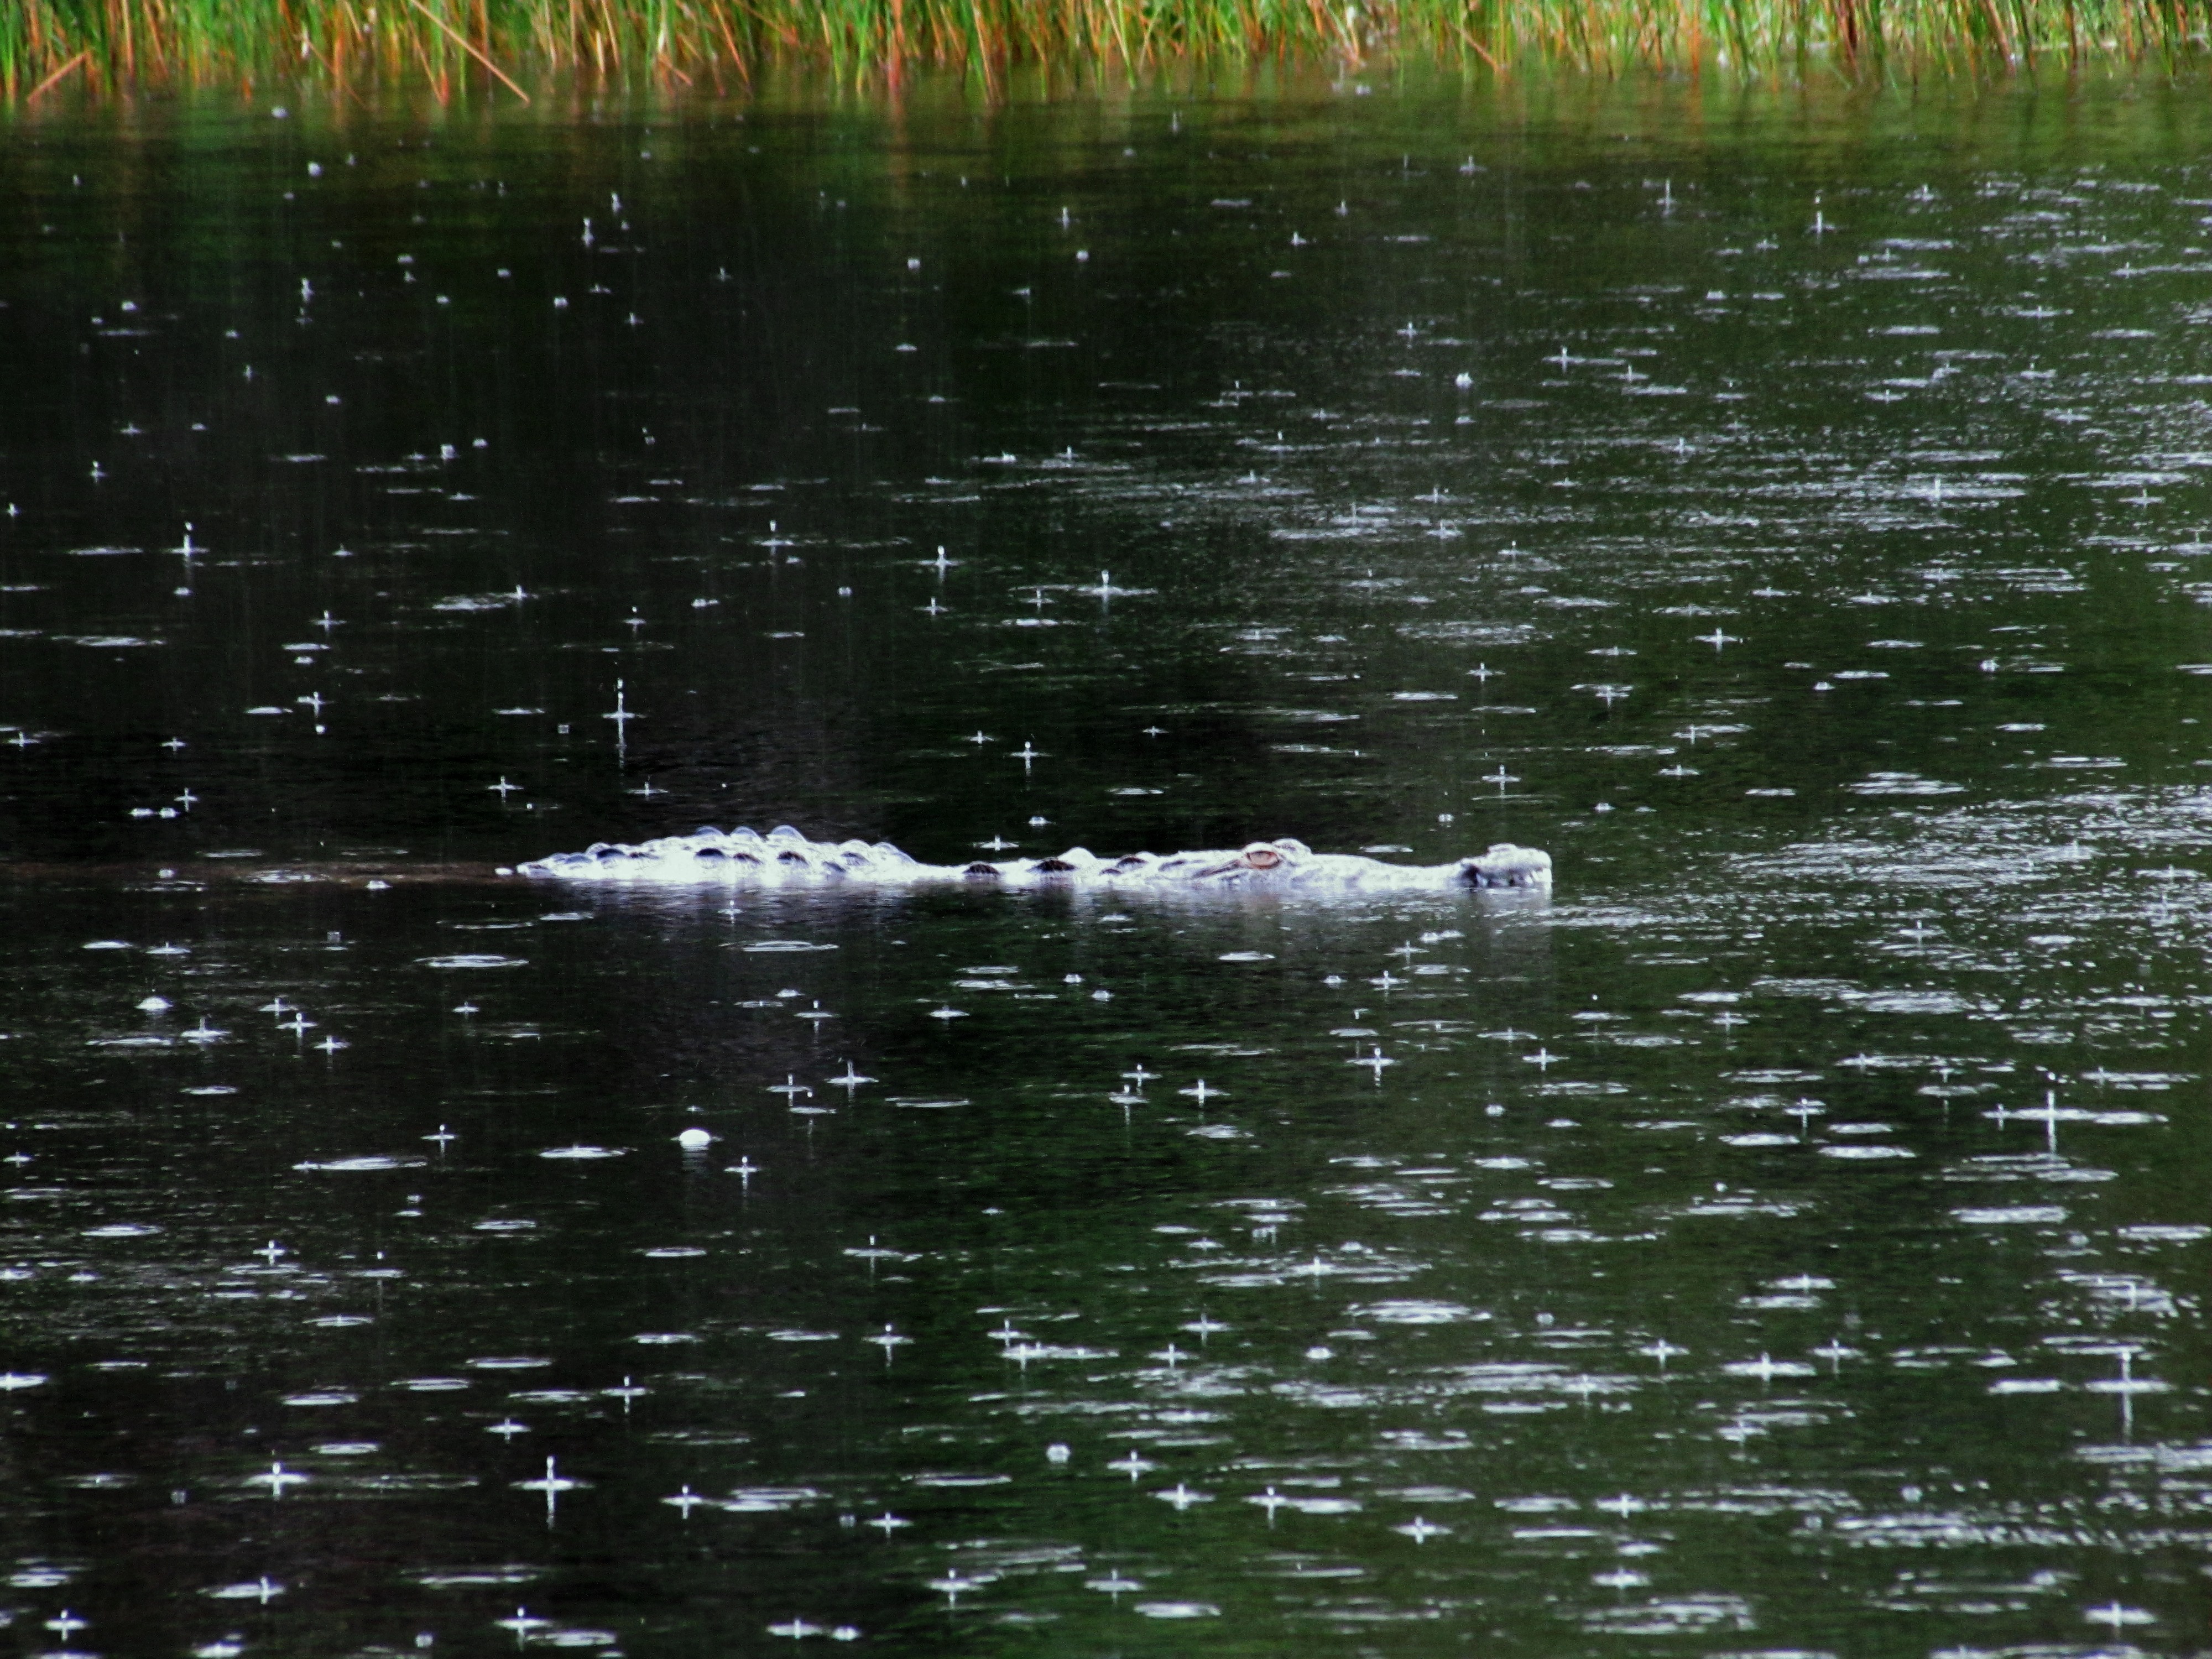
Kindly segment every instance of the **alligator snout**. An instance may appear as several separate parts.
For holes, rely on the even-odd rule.
[[[1466,872],[1468,885],[1483,889],[1527,888],[1537,884],[1532,873],[1525,870],[1495,871],[1486,870],[1478,866],[1470,866]]]
[[[1497,843],[1483,854],[1462,860],[1459,877],[1467,885],[1479,889],[1548,889],[1551,884],[1551,859],[1539,849],[1522,848],[1511,843]]]

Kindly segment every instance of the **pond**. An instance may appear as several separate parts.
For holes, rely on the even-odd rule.
[[[973,97],[926,79],[896,101],[794,82],[659,100],[547,91],[526,108],[287,92],[16,112],[0,161],[0,915],[4,1611],[27,1654],[758,1653],[806,1644],[949,1654],[2039,1655],[2197,1652],[2212,1595],[2206,1322],[2212,549],[2211,114],[2195,89],[2139,82],[1745,88],[1709,82],[1482,82],[1378,69]],[[787,823],[815,840],[889,842],[931,863],[1237,848],[1264,836],[1424,866],[1514,841],[1553,857],[1545,894],[568,880],[515,867],[597,843]]]

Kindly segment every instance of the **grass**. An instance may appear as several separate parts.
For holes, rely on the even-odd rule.
[[[896,83],[913,67],[961,67],[995,90],[1011,65],[1036,63],[1124,74],[1171,62],[1423,55],[1505,72],[1541,65],[1607,73],[1654,67],[1705,74],[1892,74],[1933,69],[2019,70],[2046,59],[2121,59],[2172,71],[2203,59],[2204,33],[2187,0],[0,0],[0,97],[34,100],[78,78],[100,88],[320,76],[338,82],[422,77],[441,91],[489,78],[524,99],[533,78],[579,72],[730,88],[769,62],[810,61],[850,80]]]

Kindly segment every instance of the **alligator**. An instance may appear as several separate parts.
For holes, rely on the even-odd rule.
[[[854,884],[902,887],[941,882],[1028,889],[1062,886],[1329,893],[1495,890],[1549,890],[1552,861],[1545,852],[1502,842],[1485,852],[1433,866],[1400,866],[1356,854],[1319,854],[1288,836],[1252,842],[1241,848],[1103,858],[1079,847],[1053,857],[951,865],[924,864],[887,842],[817,842],[785,825],[762,835],[746,827],[724,832],[709,825],[691,835],[659,837],[637,844],[597,843],[582,852],[556,854],[516,866],[524,877],[567,881],[757,887]]]

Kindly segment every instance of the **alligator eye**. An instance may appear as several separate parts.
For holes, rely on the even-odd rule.
[[[987,862],[978,861],[965,867],[963,874],[973,878],[997,878],[1001,873],[995,866]]]
[[[1073,872],[1075,866],[1060,859],[1048,857],[1037,862],[1035,868],[1038,873],[1061,873]]]
[[[794,851],[786,850],[778,854],[778,860],[782,863],[794,865],[803,865],[807,861],[805,855]]]
[[[1279,852],[1268,847],[1251,849],[1245,854],[1245,862],[1253,868],[1265,870],[1275,867],[1283,862],[1283,855]]]

